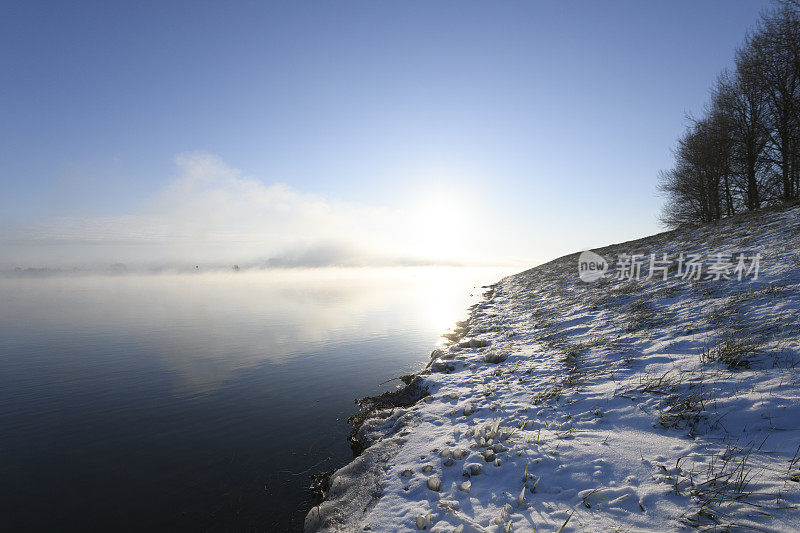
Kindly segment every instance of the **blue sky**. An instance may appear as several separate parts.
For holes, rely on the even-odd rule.
[[[395,255],[434,255],[436,238],[449,241],[439,258],[537,263],[561,254],[657,232],[660,200],[655,193],[656,174],[671,163],[670,150],[685,124],[685,114],[701,112],[716,74],[731,63],[735,48],[769,2],[728,0],[661,2],[139,2],[5,2],[0,27],[0,52],[4,75],[0,97],[0,227],[15,247],[6,249],[4,264],[58,262],[83,257],[96,261],[176,259],[143,245],[132,252],[129,245],[195,239],[191,254],[198,259],[255,260],[317,246],[344,245],[371,256],[389,253],[372,243],[399,242]],[[311,229],[325,224],[319,213],[276,231],[255,226],[283,224],[278,216],[262,216],[264,209],[276,209],[275,184],[282,184],[302,211],[312,203],[337,220],[359,215],[335,226],[343,238]],[[177,194],[198,194],[197,183],[186,188],[187,176],[203,175],[202,202],[190,197],[184,205],[249,220],[234,227],[216,227],[196,213],[193,220],[204,229],[172,231]],[[89,254],[64,252],[82,246],[83,234],[118,246]],[[212,254],[225,235],[235,234],[244,245]],[[232,192],[265,198],[254,206],[232,198]],[[420,228],[413,235],[400,227],[410,219]],[[414,235],[426,234],[430,242],[417,246]],[[129,233],[124,224],[145,228]]]

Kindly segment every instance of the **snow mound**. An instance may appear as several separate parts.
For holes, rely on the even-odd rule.
[[[430,366],[417,378],[429,395],[412,404],[374,411],[364,423],[370,436],[363,454],[334,474],[327,500],[307,515],[306,531],[644,531],[721,530],[800,531],[800,207],[733,218],[712,226],[678,230],[594,251],[610,262],[607,275],[591,284],[578,277],[578,253],[504,279],[491,288],[447,347],[435,351]],[[761,254],[759,276],[682,279],[674,267],[649,279],[628,279],[623,254],[661,257],[665,253],[676,258],[681,253],[711,257]]]

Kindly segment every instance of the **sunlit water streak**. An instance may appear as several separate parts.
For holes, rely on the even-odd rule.
[[[442,332],[467,315],[467,306],[481,296],[480,285],[496,281],[510,269],[408,268],[394,269],[281,271],[169,275],[0,279],[0,480],[0,503],[5,521],[14,528],[149,528],[299,530],[310,501],[305,490],[312,473],[342,465],[352,456],[345,440],[354,397],[377,393],[393,385],[378,385],[388,379],[422,368]]]

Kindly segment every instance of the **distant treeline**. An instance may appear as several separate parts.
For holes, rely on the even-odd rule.
[[[736,53],[734,71],[725,70],[719,75],[711,92],[711,99],[702,117],[693,120],[676,145],[674,168],[660,173],[659,189],[668,198],[660,219],[670,227],[685,223],[707,223],[738,213],[757,209],[764,206],[795,201],[800,195],[800,1],[783,1],[761,17]]]

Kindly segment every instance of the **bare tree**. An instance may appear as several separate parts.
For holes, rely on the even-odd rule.
[[[782,0],[779,7],[763,14],[754,31],[747,36],[743,45],[736,51],[734,72],[724,71],[718,78],[712,93],[711,102],[701,118],[693,121],[676,146],[674,167],[659,174],[659,189],[667,198],[661,217],[663,222],[673,226],[688,222],[711,222],[742,210],[755,210],[766,204],[800,199],[800,0]]]
[[[690,222],[710,222],[720,219],[725,209],[724,203],[725,179],[728,174],[728,155],[723,151],[728,146],[718,138],[727,134],[726,126],[712,116],[694,121],[686,133],[678,142],[675,152],[676,163],[673,168],[660,174],[659,190],[667,197],[667,203],[662,213],[662,222],[672,226]]]
[[[797,197],[796,179],[798,171],[795,166],[798,148],[798,120],[800,81],[797,70],[800,65],[800,19],[795,9],[785,5],[779,9],[763,15],[758,29],[748,43],[748,52],[751,56],[765,99],[769,138],[769,159],[779,170],[779,197],[786,202]]]
[[[730,166],[737,175],[743,193],[745,206],[749,210],[759,209],[762,198],[761,192],[763,180],[760,176],[765,168],[765,151],[769,136],[765,122],[766,108],[763,89],[758,74],[758,65],[746,50],[740,50],[737,55],[737,71],[733,74],[725,72],[719,77],[713,98],[713,108],[723,115],[730,128],[731,147],[730,154]]]

